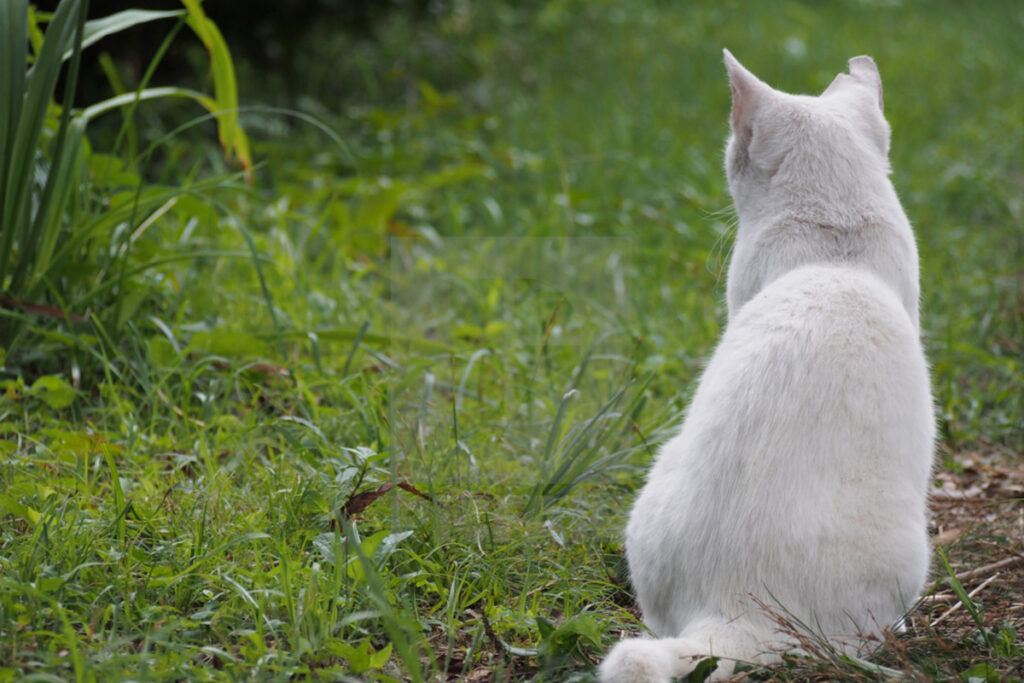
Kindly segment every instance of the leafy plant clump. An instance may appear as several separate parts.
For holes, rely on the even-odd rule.
[[[137,136],[134,116],[142,101],[181,96],[196,101],[214,116],[225,151],[236,156],[245,169],[250,166],[247,138],[238,123],[237,95],[230,56],[214,24],[206,18],[199,3],[190,0],[183,11],[128,10],[86,22],[86,3],[81,0],[63,0],[51,16],[37,13],[22,0],[13,0],[3,5],[0,38],[3,43],[4,126],[0,127],[0,253],[0,339],[11,367],[38,360],[44,353],[67,358],[68,346],[96,354],[96,343],[107,344],[106,353],[115,350],[125,324],[142,309],[145,298],[157,294],[143,276],[161,264],[160,258],[139,258],[137,244],[152,225],[174,211],[175,206],[193,187],[162,187],[145,179],[153,153],[167,140],[156,140],[145,152],[126,158],[94,151],[86,135],[91,121],[115,109],[126,109],[118,140]],[[176,25],[155,55],[139,88],[77,110],[71,106],[79,74],[82,51],[102,39],[145,22],[173,19],[188,25],[201,37],[212,57],[215,97],[180,87],[149,88],[145,86],[181,25]],[[66,64],[61,105],[54,100],[62,68]],[[62,330],[62,343],[55,343],[51,331]]]

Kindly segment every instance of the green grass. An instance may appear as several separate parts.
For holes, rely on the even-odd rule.
[[[141,103],[129,136],[155,142],[146,166],[123,150],[86,149],[92,191],[105,205],[84,270],[90,283],[109,281],[99,263],[120,263],[130,288],[109,292],[117,310],[70,307],[71,319],[16,311],[29,337],[3,370],[0,406],[0,680],[460,679],[585,678],[622,629],[639,630],[620,556],[621,527],[655,447],[675,423],[721,327],[731,216],[721,165],[730,97],[720,55],[724,45],[769,83],[792,92],[819,92],[854,54],[869,53],[880,63],[893,139],[894,181],[917,231],[922,257],[923,320],[942,425],[944,467],[957,472],[960,451],[979,446],[1019,455],[1024,444],[1024,223],[1024,125],[1020,113],[1023,14],[1007,3],[633,3],[550,1],[529,7],[459,4],[431,25],[384,25],[376,47],[314,47],[338,60],[337,74],[310,72],[309,116],[269,109],[242,82],[241,121],[251,137],[255,182],[250,186],[218,149],[175,132],[183,124],[216,130],[165,104]],[[970,608],[970,629],[899,640],[878,659],[886,666],[946,679],[983,664],[1004,677],[1022,676],[1002,628]],[[960,569],[1020,540],[1009,524],[979,532],[997,543],[949,560]],[[884,676],[855,663],[832,662],[822,677],[864,681]],[[797,661],[773,675],[800,681],[812,667]],[[106,250],[129,243],[123,259]]]

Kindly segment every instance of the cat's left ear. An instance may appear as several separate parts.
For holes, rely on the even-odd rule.
[[[743,66],[727,49],[723,49],[724,62],[728,73],[732,94],[731,124],[734,132],[740,133],[752,116],[772,89]]]
[[[822,95],[826,95],[840,89],[852,81],[868,87],[875,97],[877,105],[880,111],[884,110],[881,78],[877,66],[871,57],[862,55],[851,58],[848,62],[849,68],[849,74],[838,74]]]

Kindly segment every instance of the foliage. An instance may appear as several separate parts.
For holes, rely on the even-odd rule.
[[[249,165],[247,138],[238,124],[237,93],[228,50],[198,4],[192,3],[184,13],[128,10],[100,19],[85,22],[85,3],[80,0],[61,1],[49,22],[44,37],[38,25],[39,15],[29,11],[24,0],[4,3],[0,36],[6,48],[0,70],[3,76],[5,110],[0,135],[0,229],[0,287],[5,323],[1,337],[12,357],[24,342],[30,323],[38,316],[85,323],[87,318],[77,312],[92,308],[116,311],[98,321],[107,336],[119,336],[126,303],[130,308],[144,285],[125,275],[131,264],[129,254],[137,237],[176,203],[178,192],[148,186],[140,174],[140,159],[122,160],[93,152],[85,136],[89,121],[117,107],[135,108],[142,101],[170,96],[192,98],[217,116],[221,140],[247,169]],[[210,49],[215,76],[215,99],[184,88],[139,88],[136,92],[119,95],[77,111],[52,102],[62,64],[70,61],[64,85],[64,103],[73,100],[82,50],[108,36],[146,22],[184,15]]]
[[[55,227],[52,255],[24,265],[26,289],[6,294],[36,308],[4,306],[4,367],[0,385],[0,678],[199,680],[314,678],[345,680],[588,679],[599,656],[622,632],[642,629],[629,594],[619,541],[627,505],[656,447],[671,431],[718,332],[731,222],[720,163],[730,98],[719,56],[725,44],[772,83],[791,91],[822,90],[853,53],[872,52],[881,66],[893,136],[894,181],[917,228],[923,260],[924,321],[943,427],[944,476],[966,476],[962,450],[979,446],[1016,457],[1024,439],[1020,348],[1021,178],[1019,96],[1020,27],[1013,3],[931,5],[859,3],[617,3],[552,0],[534,5],[457,2],[433,24],[414,28],[399,18],[380,26],[375,46],[315,40],[301,58],[321,70],[298,75],[311,94],[288,111],[244,101],[220,90],[246,78],[195,2],[187,4],[141,76],[109,63],[111,99],[79,110],[53,104],[53,89],[40,88],[41,132],[22,153],[22,169],[52,168],[62,119],[89,131],[70,165],[67,201],[48,210]],[[1017,677],[1021,623],[1011,609],[1013,586],[964,601],[944,570],[935,589],[962,603],[957,629],[927,627],[939,608],[928,602],[876,659],[795,659],[758,677],[872,680],[899,671],[931,679]],[[214,95],[151,83],[163,51],[188,26],[211,61]],[[1012,512],[948,551],[951,566],[983,564],[1019,542],[1019,509],[1009,488],[988,506]],[[41,34],[25,23],[36,64],[91,33],[67,0]],[[3,87],[23,76],[26,54],[9,49]],[[253,157],[251,169],[234,170],[211,141],[215,131],[231,161]],[[38,206],[51,172],[18,201]],[[26,251],[10,248],[5,288]],[[16,14],[6,4],[3,31],[14,31]],[[359,92],[332,90],[332,72]],[[209,113],[189,120],[196,101]]]

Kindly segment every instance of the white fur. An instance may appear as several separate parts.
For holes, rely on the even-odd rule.
[[[820,97],[796,96],[772,90],[725,53],[733,93],[732,130],[726,153],[727,176],[740,222],[728,278],[729,323],[700,381],[680,433],[661,449],[626,527],[626,554],[644,621],[659,639],[626,639],[612,649],[599,671],[603,681],[664,681],[689,673],[704,655],[722,657],[716,677],[729,675],[735,661],[771,662],[793,646],[755,602],[760,600],[844,650],[856,653],[865,637],[894,624],[916,600],[930,563],[925,502],[933,456],[934,423],[927,365],[918,336],[918,266],[913,234],[888,177],[889,130],[882,114],[881,79],[871,58],[857,56]]]

